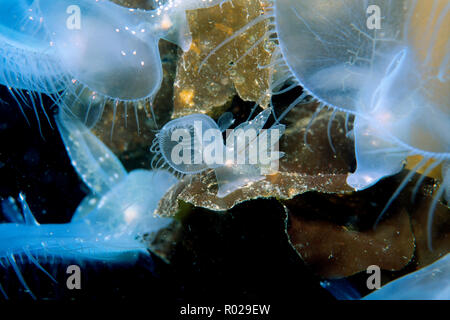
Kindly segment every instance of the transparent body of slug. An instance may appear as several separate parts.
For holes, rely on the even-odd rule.
[[[24,287],[34,296],[29,289],[17,263],[17,258],[26,258],[47,274],[39,263],[50,257],[70,258],[77,260],[105,260],[118,263],[122,262],[131,263],[136,260],[140,253],[148,254],[148,249],[141,239],[144,234],[152,234],[171,223],[171,219],[158,217],[153,215],[160,198],[177,180],[173,175],[165,171],[157,171],[137,170],[127,173],[117,158],[78,120],[60,114],[57,122],[73,165],[82,179],[91,188],[91,193],[79,205],[70,223],[60,224],[38,224],[27,205],[24,196],[20,195],[19,200],[22,210],[18,209],[12,197],[2,203],[4,215],[12,222],[0,224],[0,259],[3,265],[11,265]]]
[[[395,174],[401,170],[408,156],[418,155],[423,158],[399,186],[379,216],[378,221],[415,172],[423,167],[424,173],[415,190],[426,175],[441,164],[443,181],[430,208],[430,217],[428,223],[430,238],[432,216],[436,203],[443,194],[448,198],[450,185],[448,169],[450,158],[450,95],[449,73],[450,69],[450,4],[446,0],[424,1],[369,1],[347,0],[338,2],[277,0],[275,5],[276,27],[282,55],[291,72],[299,83],[318,101],[337,110],[355,115],[353,132],[357,165],[356,171],[348,176],[347,183],[357,190],[368,188],[384,177]]]
[[[271,94],[282,93],[300,84],[304,89],[304,93],[288,106],[278,119],[282,118],[308,95],[321,103],[318,112],[325,106],[357,116],[353,133],[356,139],[355,146],[358,165],[357,171],[348,177],[348,183],[357,190],[369,187],[383,177],[397,173],[403,166],[403,162],[408,155],[421,155],[428,159],[433,158],[439,163],[448,162],[450,149],[449,118],[449,38],[450,22],[449,4],[446,0],[426,1],[397,1],[379,0],[373,1],[345,0],[332,2],[324,0],[277,0],[268,2],[263,15],[254,20],[223,42],[206,57],[202,64],[219,49],[257,24],[269,21],[271,26],[266,37],[278,43],[272,64],[277,70],[271,89]],[[277,91],[277,87],[287,82],[291,83],[287,88]]]
[[[183,50],[189,49],[191,40],[185,16],[185,10],[220,3],[219,1],[192,0],[188,1],[170,0],[151,11],[125,8],[106,0],[63,0],[59,1],[43,0],[0,0],[0,83],[10,88],[19,97],[18,102],[35,107],[35,100],[40,101],[40,94],[52,95],[57,104],[69,107],[77,103],[85,103],[85,109],[101,113],[106,102],[111,100],[115,108],[120,104],[131,105],[136,109],[139,103],[150,102],[158,90],[162,80],[162,69],[158,46],[159,39],[164,38],[180,45]],[[87,95],[89,99],[87,103],[79,99]],[[30,91],[32,96],[28,97],[21,90]]]
[[[446,254],[446,255],[433,263],[425,267],[391,282],[385,285],[379,289],[363,298],[365,300],[450,300],[450,254]]]
[[[160,168],[165,167],[180,175],[193,175],[209,169],[214,169],[218,187],[217,197],[222,198],[238,189],[257,181],[264,179],[266,174],[273,173],[274,164],[284,154],[272,151],[285,129],[284,125],[275,125],[264,131],[261,131],[270,116],[271,110],[267,109],[256,116],[253,120],[244,122],[232,130],[229,130],[225,145],[221,134],[234,122],[231,113],[226,113],[218,120],[218,124],[208,116],[200,114],[193,114],[170,121],[160,130],[153,142],[151,150],[155,155],[152,161],[152,168]],[[268,162],[250,161],[250,155],[260,151],[258,147],[264,149],[258,154],[270,152],[270,158]],[[254,135],[245,135],[250,132],[254,132]],[[265,144],[260,143],[265,140]]]
[[[347,183],[357,190],[368,188],[384,177],[398,173],[403,167],[408,156],[419,156],[423,158],[404,180],[388,202],[378,218],[380,218],[417,170],[423,169],[423,175],[414,190],[414,195],[426,175],[438,166],[442,165],[442,182],[430,207],[430,214],[443,194],[449,201],[450,123],[450,87],[449,83],[450,61],[450,4],[445,0],[390,1],[386,0],[365,1],[355,0],[330,1],[324,0],[275,0],[266,2],[263,13],[220,44],[206,56],[200,67],[218,50],[257,24],[269,23],[268,32],[251,47],[244,55],[250,54],[253,48],[262,41],[273,41],[277,43],[272,62],[267,67],[275,69],[269,94],[274,95],[286,92],[299,85],[303,87],[303,93],[285,108],[277,120],[283,119],[293,107],[303,103],[308,96],[319,102],[319,106],[306,128],[303,142],[307,145],[307,133],[318,113],[326,106],[334,109],[328,125],[328,136],[331,148],[335,151],[331,136],[331,125],[336,113],[340,111],[347,113],[346,128],[350,114],[355,117],[353,129],[350,133],[355,138],[356,171],[348,176]],[[432,213],[428,225],[431,230]]]
[[[350,0],[337,2],[278,0],[276,4],[276,25],[282,54],[291,71],[302,86],[318,100],[338,110],[357,115],[354,126],[355,146],[358,166],[356,172],[348,177],[347,182],[356,189],[363,189],[375,184],[380,178],[400,172],[406,156],[416,154],[442,162],[450,160],[450,135],[447,129],[450,124],[449,102],[449,42],[450,17],[448,1],[358,1]]]

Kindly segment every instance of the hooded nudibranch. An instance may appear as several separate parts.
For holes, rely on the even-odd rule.
[[[273,94],[286,91],[298,85],[304,87],[304,93],[284,110],[279,120],[309,94],[320,103],[317,113],[326,105],[334,110],[328,130],[336,111],[342,111],[355,116],[353,131],[357,164],[356,171],[348,176],[347,183],[357,190],[368,188],[384,177],[398,173],[403,167],[408,156],[420,156],[424,158],[411,172],[385,207],[380,217],[417,170],[424,168],[424,176],[437,166],[442,165],[442,185],[435,195],[436,202],[444,194],[448,202],[450,191],[449,169],[450,155],[450,96],[449,76],[450,62],[450,4],[445,0],[390,1],[386,0],[363,1],[359,0],[330,1],[326,0],[269,0],[264,13],[219,45],[205,60],[218,49],[258,23],[269,21],[271,27],[267,38],[278,43],[272,64],[278,70],[278,79],[272,85]],[[285,90],[273,91],[285,82],[291,83]],[[435,202],[430,206],[430,212],[434,211]]]
[[[193,175],[209,169],[214,169],[218,187],[217,197],[222,198],[236,190],[257,181],[264,179],[267,174],[274,173],[278,159],[282,157],[283,153],[272,150],[284,132],[285,126],[278,123],[266,130],[262,130],[271,114],[271,109],[265,109],[253,119],[242,123],[228,133],[225,146],[222,134],[234,121],[231,113],[225,113],[218,119],[218,124],[209,116],[202,114],[193,114],[170,121],[163,126],[156,136],[150,149],[155,155],[152,161],[152,168],[167,168],[179,175]],[[257,157],[252,158],[256,153]]]
[[[450,159],[450,107],[449,62],[450,4],[446,1],[387,1],[381,0],[368,3],[356,0],[349,0],[338,2],[277,0],[275,7],[277,32],[283,57],[290,70],[302,86],[319,101],[336,109],[355,115],[353,134],[355,139],[356,171],[348,176],[347,183],[357,190],[368,188],[384,177],[398,173],[402,169],[407,156],[420,155],[424,158],[410,173],[391,198],[379,218],[417,170],[425,166],[428,160],[432,159],[433,163],[427,167],[426,172],[441,164],[443,181],[430,208],[431,213],[439,198],[445,193],[447,200],[450,186],[448,167]],[[430,229],[432,213],[429,222]]]
[[[148,255],[148,249],[142,238],[145,234],[151,234],[169,225],[173,219],[155,216],[154,212],[161,197],[177,180],[171,173],[164,171],[135,170],[127,173],[119,161],[79,120],[60,115],[58,125],[73,165],[80,176],[92,192],[79,205],[70,223],[60,224],[38,224],[27,205],[23,194],[18,195],[22,214],[12,198],[5,200],[2,204],[4,214],[11,222],[0,224],[0,261],[2,266],[11,266],[25,289],[35,298],[19,268],[17,258],[26,259],[54,279],[39,263],[51,257],[69,258],[81,261],[88,260],[107,260],[116,263],[133,263],[140,254]],[[0,291],[7,296],[0,284]]]
[[[123,7],[107,0],[0,0],[0,84],[7,86],[19,102],[36,107],[36,102],[42,106],[41,94],[50,95],[58,105],[70,107],[74,100],[88,92],[90,96],[88,108],[93,104],[103,106],[108,101],[112,101],[115,108],[121,103],[132,106],[136,109],[139,103],[146,101],[150,102],[160,87],[163,75],[158,46],[159,39],[163,38],[179,45],[184,51],[190,47],[191,39],[185,16],[185,10],[214,5],[223,1],[215,0],[175,0],[159,1],[157,9],[148,11]]]
[[[286,63],[301,85],[318,100],[336,109],[356,115],[354,131],[358,168],[347,180],[349,184],[359,190],[371,186],[382,177],[396,173],[402,168],[402,163],[406,156],[416,154],[442,162],[450,160],[450,135],[447,129],[450,124],[449,101],[449,61],[450,7],[447,1],[373,1],[369,4],[361,1],[349,0],[331,4],[327,1],[301,1],[279,0],[275,4],[276,15],[284,18],[276,20],[277,30],[281,51]]]

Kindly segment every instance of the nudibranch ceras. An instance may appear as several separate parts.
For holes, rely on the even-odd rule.
[[[61,112],[56,120],[72,163],[81,179],[85,182],[91,191],[79,205],[69,223],[59,224],[40,224],[36,221],[27,204],[24,195],[19,195],[20,210],[12,197],[2,203],[3,214],[11,222],[0,224],[0,263],[4,268],[11,266],[23,286],[33,298],[36,298],[28,286],[24,276],[20,270],[19,261],[27,261],[33,264],[54,280],[52,276],[41,266],[42,262],[54,261],[54,257],[82,262],[88,260],[108,261],[114,263],[134,263],[140,254],[149,255],[148,248],[144,237],[152,236],[161,229],[172,223],[172,219],[156,216],[154,212],[161,197],[178,180],[170,173],[162,170],[152,171],[138,169],[127,173],[120,162],[110,150],[88,130],[81,121]],[[7,299],[7,294],[0,285],[0,290]]]
[[[20,103],[36,108],[36,104],[42,105],[41,94],[51,95],[57,105],[71,107],[72,103],[85,94],[89,94],[88,110],[91,105],[103,107],[107,101],[111,101],[115,109],[119,104],[134,107],[135,111],[139,103],[150,102],[160,87],[163,76],[158,44],[160,38],[177,43],[184,51],[189,48],[191,40],[185,16],[185,10],[203,7],[222,3],[218,0],[170,0],[157,2],[157,9],[148,11],[123,7],[107,0],[62,0],[58,1],[44,0],[0,0],[0,84],[7,86]]]
[[[181,177],[186,175],[191,176],[202,172],[208,169],[213,169],[216,177],[218,188],[217,197],[222,198],[238,189],[264,179],[266,175],[276,173],[278,161],[284,154],[276,150],[278,142],[285,130],[285,126],[281,124],[274,124],[268,129],[263,129],[272,112],[268,108],[259,114],[253,119],[240,124],[232,130],[227,130],[234,122],[232,114],[227,112],[220,117],[217,124],[212,118],[204,114],[193,114],[172,120],[165,124],[157,134],[150,149],[154,155],[151,166],[155,169],[167,168]],[[227,129],[226,144],[224,142],[222,134]]]

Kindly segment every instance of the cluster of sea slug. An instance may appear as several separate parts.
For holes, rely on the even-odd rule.
[[[284,221],[284,235],[302,263],[317,277],[321,286],[340,299],[450,299],[449,221],[450,177],[450,3],[446,0],[336,0],[17,0],[0,0],[0,82],[12,103],[0,102],[0,108],[16,108],[44,142],[48,126],[58,133],[75,173],[88,191],[70,219],[64,223],[39,223],[27,204],[25,192],[0,194],[3,221],[0,225],[0,267],[11,270],[30,297],[38,298],[20,268],[29,263],[57,282],[43,266],[52,258],[134,264],[140,256],[157,256],[169,265],[176,260],[172,243],[196,246],[185,238],[187,217],[208,211],[213,216],[261,208],[260,201],[272,201],[279,210],[279,219]],[[353,285],[374,266],[388,273],[380,290],[357,292]],[[0,170],[10,170],[7,151],[1,149]],[[0,297],[9,298],[0,278]]]

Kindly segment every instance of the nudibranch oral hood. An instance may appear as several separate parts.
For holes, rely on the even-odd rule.
[[[70,108],[74,100],[88,92],[89,96],[89,104],[98,104],[102,106],[107,102],[130,104],[136,108],[139,102],[151,102],[160,87],[163,75],[158,45],[159,39],[163,38],[178,44],[184,51],[189,48],[191,40],[184,10],[217,4],[221,1],[208,1],[198,0],[192,1],[170,0],[158,5],[156,9],[148,11],[123,7],[107,0],[62,0],[58,1],[44,0],[20,0],[16,1],[0,0],[0,83],[8,87],[18,98],[18,102],[35,106],[35,100],[40,100],[40,94],[51,95],[57,104]],[[32,92],[28,98],[21,90]]]
[[[277,123],[265,131],[263,128],[271,114],[271,109],[265,109],[253,119],[242,123],[232,130],[228,130],[225,144],[222,134],[234,121],[231,113],[224,113],[217,123],[207,115],[201,114],[194,114],[175,119],[167,123],[157,134],[150,149],[155,155],[152,161],[152,169],[166,168],[180,175],[193,175],[213,168],[217,181],[218,188],[217,197],[222,198],[236,190],[257,181],[264,179],[267,174],[274,173],[272,166],[277,165],[277,161],[285,154],[272,150],[285,131],[285,126]]]
[[[403,181],[382,212],[378,220],[417,170],[424,169],[426,174],[438,165],[442,165],[442,183],[430,208],[429,228],[431,232],[432,213],[439,198],[445,194],[448,201],[449,180],[448,175],[448,164],[450,160],[450,84],[449,80],[450,64],[450,4],[446,1],[386,1],[382,0],[369,2],[353,0],[335,2],[325,1],[310,1],[276,0],[275,5],[275,22],[282,55],[286,64],[298,83],[321,104],[355,116],[353,131],[357,164],[356,171],[348,176],[347,183],[357,190],[368,188],[384,177],[399,173],[409,156],[419,156],[423,158]]]

